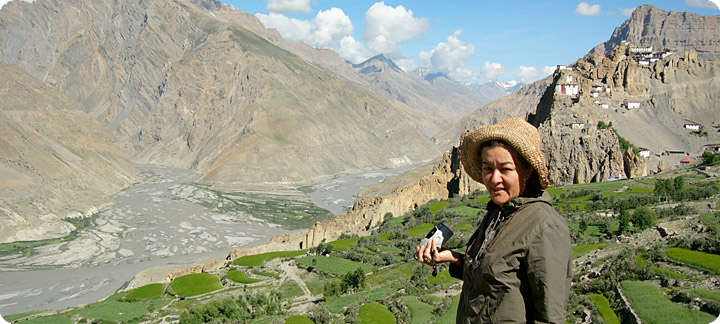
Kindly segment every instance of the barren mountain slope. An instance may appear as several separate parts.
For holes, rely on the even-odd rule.
[[[91,216],[103,206],[112,202],[110,195],[138,180],[138,170],[111,141],[103,125],[69,103],[63,96],[18,68],[0,62],[0,96],[3,100],[0,104],[0,225],[0,243],[22,240],[35,240],[66,235],[75,227],[63,221],[67,217],[82,217]]]
[[[160,164],[207,171],[202,180],[218,185],[239,186],[297,186],[334,174],[422,161],[440,156],[431,143],[424,137],[411,116],[411,108],[382,98],[339,79],[309,64],[299,57],[274,45],[232,21],[223,21],[213,16],[208,9],[185,0],[163,2],[140,2],[82,1],[60,5],[53,1],[8,3],[0,16],[0,59],[16,64],[82,104],[85,111],[106,125],[116,143],[137,162]]]

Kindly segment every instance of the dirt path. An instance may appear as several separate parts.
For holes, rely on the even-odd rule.
[[[296,311],[302,313],[306,313],[314,305],[314,301],[321,297],[319,296],[314,296],[311,292],[307,287],[304,281],[301,279],[299,274],[301,270],[294,266],[290,265],[290,262],[291,261],[280,263],[280,268],[287,274],[287,278],[294,281],[299,285],[305,295],[297,297],[292,301],[296,304],[291,308],[291,311]]]

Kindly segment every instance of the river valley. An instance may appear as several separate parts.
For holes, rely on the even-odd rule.
[[[100,212],[93,220],[91,225],[79,231],[77,238],[72,241],[38,247],[32,255],[11,255],[0,258],[0,315],[42,310],[55,310],[94,302],[105,298],[125,285],[138,273],[149,268],[188,264],[226,255],[232,248],[254,246],[268,242],[270,237],[290,232],[279,225],[273,217],[264,218],[242,208],[228,208],[229,204],[247,206],[267,206],[281,200],[279,215],[291,209],[304,211],[325,208],[336,214],[344,213],[354,200],[353,195],[364,187],[401,173],[408,168],[368,172],[335,178],[313,186],[314,191],[306,195],[300,192],[219,193],[192,183],[199,176],[192,171],[154,166],[141,166],[147,179],[115,195],[116,204]]]

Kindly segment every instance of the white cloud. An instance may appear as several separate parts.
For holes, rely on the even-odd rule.
[[[311,21],[302,20],[288,17],[284,15],[276,13],[271,13],[268,15],[258,13],[256,15],[261,22],[268,28],[276,28],[284,38],[294,40],[306,42],[317,47],[329,47],[342,39],[343,37],[352,33],[354,28],[350,19],[342,10],[335,7],[325,11],[319,11],[315,18]]]
[[[516,74],[515,78],[519,81],[525,83],[530,83],[536,80],[540,73],[537,68],[534,67],[520,66],[517,73]]]
[[[546,76],[554,73],[557,67],[553,66],[545,66],[542,70],[543,75],[545,75]]]
[[[598,4],[590,5],[589,3],[585,2],[580,2],[575,10],[576,15],[577,14],[591,16],[601,15],[602,11],[601,6]]]
[[[715,9],[720,9],[720,1],[718,0],[685,0],[685,1],[688,6],[697,7],[701,7]]]
[[[356,41],[353,36],[347,35],[342,38],[339,43],[338,53],[343,57],[353,63],[358,64],[365,61],[371,57],[372,57],[374,53],[365,47],[363,43]]]
[[[630,17],[636,8],[634,7],[632,8],[620,8],[620,12],[622,16],[629,17]]]
[[[419,55],[422,64],[443,73],[456,80],[460,80],[473,77],[473,72],[465,68],[466,64],[471,60],[475,53],[474,45],[466,43],[458,38],[462,31],[458,30],[452,35],[447,37],[447,42],[440,42],[434,49],[429,52],[422,51]]]
[[[409,40],[420,38],[429,28],[428,18],[414,18],[412,10],[405,9],[402,5],[395,7],[385,5],[384,2],[378,2],[369,8],[365,15],[366,21],[366,28],[362,36],[369,49],[377,53],[399,55],[398,43]]]
[[[416,69],[420,66],[419,65],[417,61],[413,59],[402,57],[404,58],[398,58],[392,59],[394,63],[404,71],[408,72]]]
[[[490,80],[491,81],[496,80],[500,77],[506,72],[501,63],[497,63],[486,61],[482,69],[482,73],[486,80]]]
[[[311,0],[268,0],[267,10],[271,12],[283,12],[304,13],[308,13],[313,11],[311,7]]]

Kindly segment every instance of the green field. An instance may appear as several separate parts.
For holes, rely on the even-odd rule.
[[[358,239],[358,238],[354,237],[356,238],[349,238],[332,241],[327,244],[333,244],[333,249],[339,251],[343,251],[355,245]]]
[[[48,316],[35,318],[21,321],[21,323],[26,324],[24,323],[31,324],[72,324],[76,322],[67,317],[60,315],[54,315],[52,316]]]
[[[670,270],[665,269],[655,266],[651,266],[651,268],[655,273],[664,277],[665,277],[678,280],[683,280],[688,278],[683,274]]]
[[[435,228],[435,224],[429,223],[423,223],[409,230],[408,233],[409,236],[425,236],[434,226]]]
[[[442,201],[431,204],[429,207],[430,212],[434,214],[437,214],[438,211],[442,210],[446,207],[450,205],[453,202],[446,200],[444,201]]]
[[[459,303],[460,296],[459,294],[455,296],[454,296],[451,304],[444,314],[434,323],[438,324],[452,324],[456,323],[456,319],[457,311]]]
[[[393,314],[383,305],[376,302],[372,302],[363,305],[360,310],[360,324],[393,324],[397,322]]]
[[[449,271],[450,270],[445,270],[439,272],[436,277],[430,276],[428,279],[429,282],[435,284],[442,284],[449,283],[459,280],[450,276]]]
[[[371,271],[375,268],[371,265],[362,263],[340,258],[334,257],[307,256],[297,259],[297,262],[306,266],[315,268],[314,269],[330,273],[339,274],[343,275],[349,272],[353,271],[359,267],[366,273]],[[318,262],[314,265],[312,261],[314,258]]]
[[[716,302],[720,303],[720,291],[713,290],[707,289],[696,289],[692,290],[692,292],[694,296],[695,295],[707,300],[712,300]]]
[[[233,269],[228,272],[228,277],[235,282],[245,284],[249,284],[259,282],[264,280],[261,279],[251,278],[247,276],[245,272],[234,269]]]
[[[589,296],[590,300],[594,303],[604,320],[608,324],[619,324],[621,323],[619,319],[615,313],[612,309],[608,300],[605,296],[598,294],[593,294]]]
[[[331,312],[336,313],[341,313],[344,308],[360,300],[376,301],[384,298],[396,292],[394,288],[390,286],[383,286],[383,287],[372,289],[367,289],[361,292],[355,294],[342,296],[328,300],[325,304]]]
[[[305,316],[301,315],[297,315],[289,318],[285,321],[285,324],[314,324],[316,323],[309,318]]]
[[[126,298],[131,299],[137,299],[156,298],[161,296],[164,291],[164,285],[160,283],[156,283],[154,284],[150,284],[130,290],[126,296]]]
[[[682,263],[704,270],[708,271],[714,274],[720,274],[720,255],[711,254],[707,253],[689,250],[681,248],[670,248],[666,250],[667,256],[673,260]]]
[[[234,265],[243,266],[255,267],[263,265],[265,261],[269,261],[280,257],[287,258],[291,258],[302,255],[306,254],[308,250],[300,250],[298,251],[291,251],[271,252],[253,255],[244,256],[236,259],[233,262]]]
[[[140,302],[125,302],[121,301],[121,297],[126,297],[126,293],[120,293],[112,296],[103,301],[89,305],[80,309],[67,313],[68,316],[78,315],[88,319],[92,319],[96,322],[106,322],[110,321],[121,322],[127,322],[141,317],[149,311],[146,305]]]
[[[367,277],[366,280],[367,283],[372,286],[381,286],[392,282],[398,280],[406,280],[412,277],[414,267],[414,263],[408,263],[410,262],[391,266],[375,272]]]
[[[435,307],[419,300],[419,298],[415,296],[404,296],[400,298],[406,305],[409,309],[411,313],[411,324],[421,324],[428,323],[428,319],[434,318],[435,316],[433,313]]]
[[[621,286],[632,306],[645,323],[652,324],[694,324],[709,324],[716,318],[709,314],[682,306],[671,301],[663,295],[660,288],[650,283],[638,281],[622,281]]]
[[[447,209],[447,212],[449,212],[457,214],[464,216],[470,217],[471,219],[475,219],[480,211],[480,209],[475,208],[467,206],[458,206]]]
[[[575,258],[583,255],[594,250],[602,248],[607,244],[605,243],[597,243],[595,244],[582,244],[574,246],[572,246],[572,257]]]
[[[223,288],[219,278],[215,275],[207,273],[196,273],[194,274],[190,274],[176,278],[171,283],[171,287],[178,295],[185,296],[194,296],[218,290]]]
[[[304,294],[301,288],[298,283],[293,280],[286,280],[278,289],[278,290],[283,298],[291,299],[297,297],[301,296]]]

